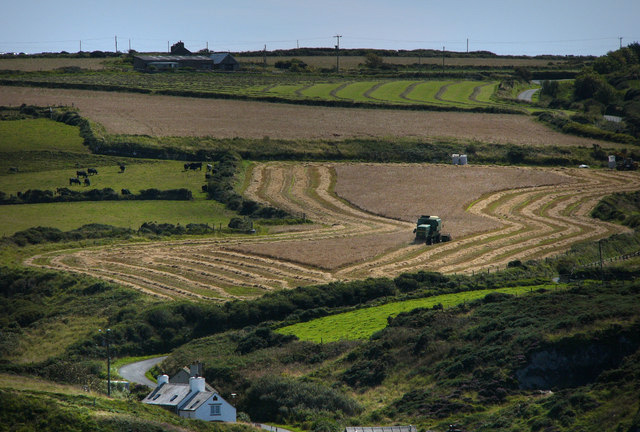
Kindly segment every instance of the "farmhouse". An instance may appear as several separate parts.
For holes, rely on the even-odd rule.
[[[192,418],[209,421],[236,422],[236,409],[219,395],[215,389],[206,383],[204,378],[199,376],[197,372],[202,373],[202,365],[194,362],[189,369],[185,367],[170,379],[167,375],[158,375],[157,386],[142,402],[147,404],[160,406],[186,418]]]

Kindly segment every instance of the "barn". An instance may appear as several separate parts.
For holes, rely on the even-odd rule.
[[[229,71],[235,71],[239,69],[239,64],[237,60],[229,53],[214,53],[209,56],[214,61],[214,67],[216,70]]]
[[[146,71],[167,70],[183,68],[190,68],[200,70],[212,70],[214,67],[214,62],[209,56],[177,55],[142,55],[138,56],[134,56],[134,69],[138,71]]]

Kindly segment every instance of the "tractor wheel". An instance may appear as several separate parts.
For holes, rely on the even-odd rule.
[[[441,238],[442,243],[443,242],[447,242],[451,241],[451,235],[449,234],[443,234]]]

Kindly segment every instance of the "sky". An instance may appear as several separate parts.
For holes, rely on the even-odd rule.
[[[186,48],[194,52],[207,47],[211,50],[238,52],[283,49],[302,47],[334,47],[339,39],[340,48],[368,48],[401,50],[430,49],[465,52],[470,51],[490,51],[500,55],[602,55],[640,39],[640,0],[438,0],[327,0],[319,1],[297,0],[192,0],[176,1],[154,0],[0,0],[0,52],[114,51],[126,51],[130,48],[140,52],[164,52],[173,43],[183,40]]]

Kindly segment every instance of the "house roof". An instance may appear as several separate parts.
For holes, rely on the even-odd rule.
[[[168,383],[164,383],[152,391],[143,401],[144,403],[157,405],[176,407],[187,397],[190,392],[190,388],[189,384],[175,383],[177,384]]]
[[[195,393],[192,397],[183,404],[181,411],[194,411],[196,410],[205,403],[212,397],[218,400],[222,401],[222,398],[214,392],[204,391],[206,392],[199,392]]]

